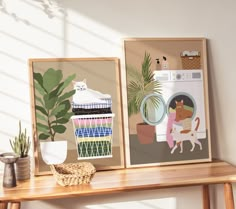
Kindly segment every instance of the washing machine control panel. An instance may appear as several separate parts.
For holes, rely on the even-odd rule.
[[[164,81],[192,81],[196,80],[198,81],[202,80],[202,70],[163,70],[159,71],[154,71],[154,78],[155,80]]]

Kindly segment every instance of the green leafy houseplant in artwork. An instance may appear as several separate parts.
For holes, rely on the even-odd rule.
[[[67,130],[65,125],[70,119],[73,114],[70,110],[71,106],[69,98],[75,93],[75,90],[71,90],[66,92],[65,90],[72,81],[77,76],[74,74],[69,76],[63,81],[63,74],[61,70],[54,70],[53,68],[49,68],[44,74],[34,72],[33,76],[34,80],[35,89],[36,89],[38,93],[35,97],[35,99],[37,102],[35,106],[36,111],[37,125],[38,137],[41,141],[50,138],[51,142],[55,140],[55,135],[64,133]]]
[[[135,114],[141,113],[140,112],[140,110],[143,99],[148,95],[155,94],[161,94],[161,87],[160,82],[154,79],[154,75],[151,69],[151,57],[149,53],[145,52],[143,61],[141,69],[138,69],[132,66],[128,65],[127,68],[127,72],[128,84],[127,88],[128,106],[128,113],[129,117]],[[159,97],[150,97],[149,102],[144,104],[143,113],[144,117],[147,118],[149,113],[148,108],[153,108],[158,107],[160,101]],[[145,122],[137,124],[137,133],[139,136],[139,132],[140,125],[142,125],[147,124]],[[154,129],[154,126],[149,128]],[[145,129],[148,130],[147,126]],[[141,142],[144,143],[149,143],[147,142]],[[139,139],[142,138],[138,136]]]

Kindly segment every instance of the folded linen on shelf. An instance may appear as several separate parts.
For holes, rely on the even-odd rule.
[[[75,135],[78,137],[101,137],[108,136],[112,134],[112,128],[106,127],[96,127],[92,128],[89,127],[85,128],[77,128],[75,132]]]
[[[78,103],[72,102],[71,104],[72,108],[76,108],[89,109],[107,108],[111,108],[112,106],[112,102],[111,98],[103,98],[100,100],[104,102],[94,102],[82,103]]]
[[[111,108],[93,108],[89,109],[81,108],[72,108],[72,112],[76,115],[82,115],[97,114],[101,114],[112,113],[112,112]]]
[[[113,120],[113,118],[112,117],[90,118],[76,118],[76,116],[72,116],[74,117],[73,120],[75,127],[75,128],[88,127],[92,127],[94,125],[96,127],[102,126],[106,126],[110,127]]]
[[[78,143],[85,142],[97,142],[102,141],[100,142],[104,141],[102,142],[109,141],[110,143],[112,135],[107,135],[109,136],[97,137],[78,137],[77,140]]]

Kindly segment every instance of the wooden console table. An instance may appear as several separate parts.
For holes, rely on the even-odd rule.
[[[64,187],[57,184],[53,176],[46,176],[32,177],[30,180],[18,182],[17,187],[7,189],[0,186],[0,209],[6,209],[9,203],[11,209],[20,209],[21,202],[26,201],[41,200],[72,197],[90,195],[101,195],[118,192],[122,192],[142,190],[178,187],[183,186],[187,186],[202,185],[203,191],[203,209],[210,209],[209,190],[208,186],[212,184],[224,184],[224,196],[226,209],[234,209],[233,192],[231,183],[236,181],[236,167],[233,166],[225,162],[217,161],[217,162],[182,165],[157,167],[139,168],[127,169],[108,171],[101,171],[96,173],[90,184]]]

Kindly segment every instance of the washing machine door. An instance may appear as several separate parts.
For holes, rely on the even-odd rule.
[[[193,113],[192,114],[191,118],[193,119],[195,117],[197,108],[196,102],[194,98],[189,93],[185,92],[178,92],[174,94],[168,99],[166,106],[167,110],[166,111],[168,116],[170,114],[171,110],[174,110],[176,113],[176,102],[178,102],[183,101],[185,110],[186,109]],[[176,115],[176,117],[175,121],[178,122],[178,120],[182,120],[186,118],[182,118],[178,119],[178,115]]]
[[[163,120],[166,114],[166,106],[165,102],[163,98],[160,94],[154,93],[152,94],[150,94],[145,97],[144,98],[141,103],[140,110],[142,117],[142,118],[147,124],[155,126],[156,125],[160,124]]]

